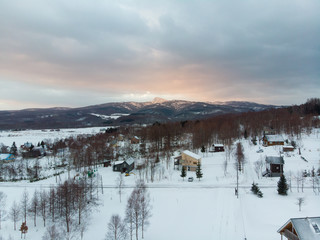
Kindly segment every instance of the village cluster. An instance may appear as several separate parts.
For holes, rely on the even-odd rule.
[[[68,169],[70,162],[64,160],[69,157],[65,146],[58,149],[53,149],[52,142],[48,143],[41,141],[34,145],[28,141],[17,147],[14,141],[11,146],[6,146],[2,143],[0,157],[1,172],[0,181],[10,182],[12,180],[24,180],[37,181],[62,174]],[[247,163],[243,162],[241,171],[246,168],[255,168],[257,176],[252,179],[258,179],[262,178],[265,179],[262,184],[270,178],[276,179],[286,175],[289,182],[285,187],[285,193],[290,188],[294,179],[291,175],[289,180],[288,174],[294,173],[291,168],[286,168],[285,159],[293,158],[292,156],[304,163],[308,163],[307,159],[300,154],[304,146],[298,144],[294,141],[285,140],[282,135],[275,134],[271,131],[265,131],[264,135],[258,140],[247,141],[249,147],[254,149],[249,158],[255,158],[254,162],[250,161]],[[160,161],[158,156],[154,157],[154,161],[147,163],[145,159],[138,158],[142,146],[146,148],[145,144],[138,136],[127,137],[122,134],[116,134],[109,138],[107,144],[108,148],[114,149],[111,154],[122,151],[121,149],[128,148],[135,153],[130,156],[124,155],[111,159],[102,159],[97,165],[90,168],[82,168],[88,178],[94,177],[97,171],[105,168],[129,178],[142,180],[146,180],[149,184],[155,181],[152,171],[158,168],[157,163],[164,164],[163,160]],[[214,166],[215,170],[224,168],[224,176],[227,177],[234,167],[227,166],[231,152],[235,150],[224,144],[216,143],[208,147],[204,147],[197,151],[189,149],[183,149],[173,152],[169,159],[169,167],[173,173],[175,181],[179,182],[188,175],[188,182],[194,182],[195,175],[199,180],[204,179],[204,184],[211,184],[207,179],[210,172],[210,165],[217,157],[221,163],[218,167]],[[291,218],[283,226],[279,226],[278,232],[283,236],[291,240],[315,239],[319,236],[320,217],[310,217],[306,216],[301,218]],[[315,181],[319,181],[320,169],[303,169],[302,173],[302,177],[314,177]],[[18,162],[27,162],[27,168],[24,174],[16,170],[16,173],[12,173],[9,166],[13,166]],[[319,183],[315,182],[313,186],[315,192],[319,195]],[[82,177],[77,170],[74,174],[74,179]],[[300,186],[303,192],[303,185],[306,180],[301,179]],[[258,194],[261,198],[263,195],[258,187]],[[148,164],[153,164],[148,171]],[[65,170],[57,173],[57,169]],[[246,152],[249,148],[245,147]],[[51,173],[54,168],[54,174]],[[253,183],[256,188],[258,186]]]

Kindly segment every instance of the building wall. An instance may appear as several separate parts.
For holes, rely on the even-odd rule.
[[[181,165],[187,167],[187,170],[191,171],[195,171],[198,163],[198,159],[192,157],[184,153],[182,153]],[[199,160],[200,162],[201,164],[201,159]]]

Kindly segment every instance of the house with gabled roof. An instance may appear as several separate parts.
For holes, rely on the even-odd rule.
[[[281,236],[281,240],[284,240],[283,236],[284,237],[289,240],[320,240],[320,217],[307,217],[303,218],[292,218],[287,221],[278,231],[279,232]]]
[[[272,146],[279,145],[283,146],[284,144],[284,140],[282,136],[278,135],[264,135],[263,140],[263,145],[267,147],[268,146]]]
[[[124,173],[125,172],[129,172],[133,170],[134,168],[134,162],[135,162],[133,158],[129,158],[129,159],[122,161],[116,161],[113,166],[113,171]]]
[[[186,150],[182,152],[180,162],[181,166],[187,167],[186,168],[186,170],[191,171],[195,171],[199,162],[201,163],[201,157],[198,155],[188,150]]]
[[[266,166],[268,174],[271,177],[278,177],[282,175],[283,174],[283,170],[284,160],[282,156],[281,157],[273,156],[267,156],[266,159]]]

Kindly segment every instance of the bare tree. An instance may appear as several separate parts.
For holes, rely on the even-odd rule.
[[[149,219],[151,216],[151,209],[150,198],[149,194],[146,190],[146,188],[142,188],[144,189],[140,192],[140,199],[141,217],[141,224],[142,240],[144,237],[144,232],[145,228],[149,223]]]
[[[31,200],[30,210],[29,208],[29,210],[32,215],[33,215],[34,221],[34,226],[36,226],[36,218],[38,214],[39,206],[40,205],[39,202],[39,194],[37,190],[36,189]]]
[[[20,201],[21,211],[22,217],[24,220],[24,222],[26,222],[27,214],[27,212],[29,208],[29,195],[26,189],[25,189],[22,195],[21,202]]]
[[[106,240],[125,240],[127,237],[127,232],[125,223],[124,223],[119,215],[112,215],[109,223],[108,224],[108,230],[106,238]]]
[[[254,163],[254,169],[259,179],[260,179],[263,167],[263,163],[264,164],[262,159],[259,160],[255,162]]]
[[[299,207],[299,211],[301,211],[301,207],[304,203],[305,201],[303,197],[299,197],[298,199],[297,197],[297,204]]]
[[[120,204],[121,202],[121,198],[123,191],[123,187],[125,186],[125,182],[122,174],[120,173],[117,179],[116,178],[117,189],[118,187],[118,192],[120,199]]]
[[[134,202],[135,200],[133,194],[131,194],[128,200],[125,213],[125,220],[126,222],[129,226],[130,239],[132,240],[133,239],[134,223],[134,211],[133,206],[134,208]]]
[[[54,224],[52,225],[47,227],[46,230],[46,231],[42,237],[42,240],[58,240],[62,239],[61,233],[60,233],[58,228]]]
[[[19,205],[15,202],[17,201],[14,201],[11,207],[10,212],[10,217],[14,224],[14,230],[16,230],[16,224],[17,222],[20,218],[20,210]]]
[[[0,193],[0,230],[1,228],[1,222],[3,217],[5,213],[6,197],[7,197],[5,193],[1,192]]]
[[[46,191],[45,190],[41,190],[40,195],[39,204],[40,202],[40,214],[42,217],[44,225],[45,228],[46,225],[47,212],[48,202],[48,195]]]
[[[238,142],[236,146],[236,151],[235,156],[236,154],[236,159],[237,163],[238,171],[243,171],[243,166],[245,158],[244,153],[243,147],[241,143],[242,142]]]

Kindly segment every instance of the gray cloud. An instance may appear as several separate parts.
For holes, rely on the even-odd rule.
[[[319,96],[320,56],[320,4],[317,0],[305,1],[226,1],[149,1],[145,0],[131,1],[95,1],[94,3],[85,1],[13,1],[0,1],[1,14],[0,19],[0,81],[3,86],[11,79],[15,79],[10,86],[24,84],[30,89],[52,89],[69,92],[57,102],[52,95],[47,96],[47,104],[78,105],[71,100],[88,94],[94,101],[96,95],[113,97],[101,97],[97,100],[113,100],[123,96],[135,96],[149,92],[153,95],[180,96],[196,100],[224,100],[239,99],[282,104],[301,103],[309,97]],[[27,94],[19,94],[22,102]]]

